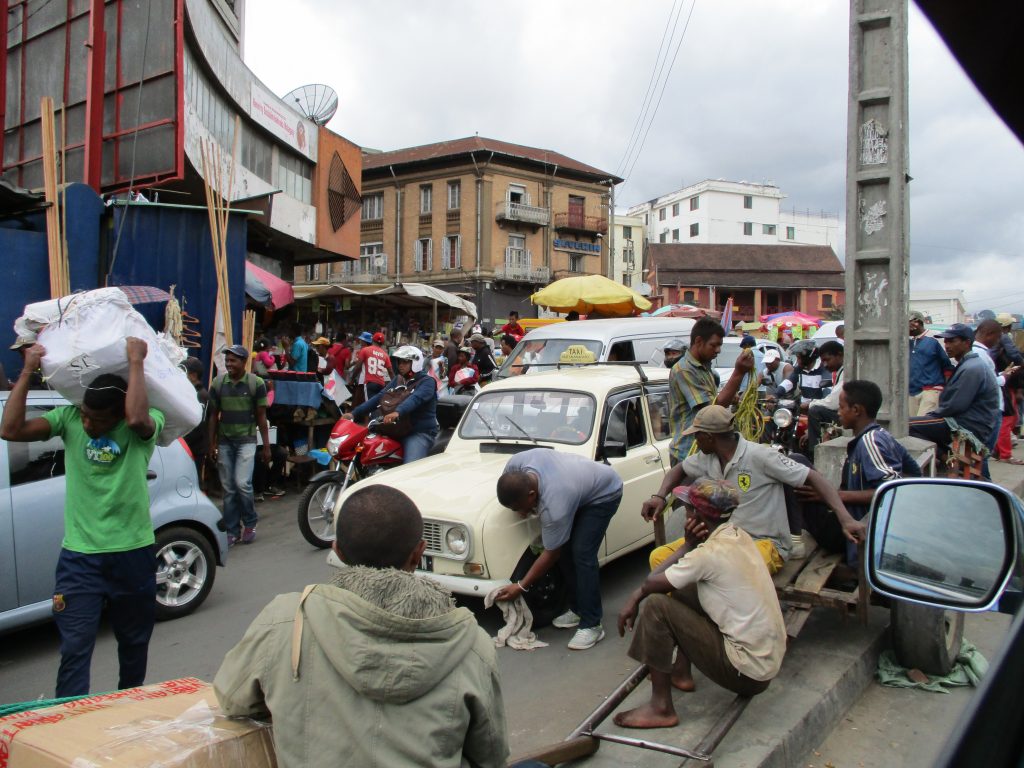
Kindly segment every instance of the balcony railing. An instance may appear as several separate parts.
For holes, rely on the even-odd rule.
[[[550,267],[532,267],[532,251],[518,248],[505,248],[505,264],[495,269],[495,279],[542,284],[550,281]]]
[[[496,205],[496,220],[501,221],[505,220],[522,222],[539,226],[547,226],[550,222],[550,209],[511,201],[499,201]]]
[[[568,211],[564,212],[555,212],[555,229],[569,231],[604,234],[607,230],[607,217],[600,215],[591,215],[575,211]]]

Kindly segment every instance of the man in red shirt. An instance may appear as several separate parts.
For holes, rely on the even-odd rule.
[[[328,377],[332,372],[337,371],[340,376],[344,377],[347,369],[350,363],[352,353],[347,341],[347,334],[341,334],[329,348],[326,356],[327,362],[327,368],[323,374]]]
[[[517,342],[526,332],[519,323],[519,313],[513,310],[509,312],[509,319],[507,323],[501,327],[500,331],[502,335],[508,334],[514,336]]]
[[[385,340],[384,333],[377,332],[372,335],[372,343],[362,348],[357,355],[360,366],[359,383],[364,386],[365,399],[368,400],[382,390],[393,374],[390,357],[382,345]]]

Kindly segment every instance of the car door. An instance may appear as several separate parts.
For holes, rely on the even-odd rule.
[[[607,450],[603,451],[609,464],[616,470],[623,482],[623,499],[609,526],[605,540],[605,556],[615,556],[651,534],[651,525],[643,520],[640,514],[641,505],[660,485],[665,471],[660,451],[653,443],[640,389],[636,388],[610,396],[606,404],[601,439],[602,449],[625,447],[625,455],[609,456]]]
[[[64,445],[59,437],[44,441],[28,443],[7,443],[7,477],[10,487],[12,530],[15,545],[14,560],[17,577],[18,605],[23,606],[52,599],[55,571],[64,531],[63,511],[65,498]],[[27,403],[26,420],[37,418],[57,405],[51,401],[34,401]]]
[[[13,523],[11,501],[11,494],[8,469],[8,442],[0,439],[0,613],[18,607],[17,584],[17,576],[15,568]]]

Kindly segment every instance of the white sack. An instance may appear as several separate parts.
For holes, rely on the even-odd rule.
[[[43,375],[49,386],[76,405],[80,405],[86,388],[99,374],[112,373],[128,378],[126,337],[133,336],[147,342],[148,350],[144,363],[145,380],[149,405],[165,414],[165,426],[158,439],[158,444],[167,446],[193,429],[202,420],[202,409],[194,389],[183,370],[170,361],[157,335],[142,316],[131,306],[123,292],[115,287],[86,292],[58,301],[41,302],[26,307],[24,317],[31,318],[32,324],[46,324],[39,336],[39,342],[47,349],[42,361]]]

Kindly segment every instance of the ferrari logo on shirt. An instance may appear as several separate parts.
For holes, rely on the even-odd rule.
[[[54,594],[52,600],[52,609],[54,613],[61,612],[65,609],[66,605],[64,599],[64,594]]]
[[[737,485],[741,491],[746,492],[751,488],[751,478],[750,473],[739,473],[737,477]]]

